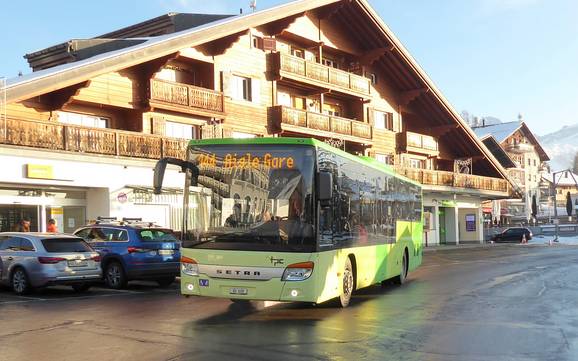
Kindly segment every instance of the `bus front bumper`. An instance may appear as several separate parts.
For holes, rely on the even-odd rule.
[[[303,281],[282,281],[279,277],[264,281],[215,278],[202,275],[198,276],[192,276],[181,274],[181,295],[190,296],[190,295],[221,298],[272,301],[309,302],[316,302],[315,291],[315,282],[313,276]]]

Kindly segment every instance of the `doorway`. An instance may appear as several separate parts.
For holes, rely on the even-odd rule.
[[[440,244],[445,244],[447,243],[446,234],[446,209],[441,207],[439,209],[439,240]]]

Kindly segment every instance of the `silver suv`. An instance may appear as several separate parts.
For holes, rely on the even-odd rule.
[[[102,275],[100,264],[100,255],[89,246],[85,241],[78,237],[59,234],[31,233],[0,233],[0,282],[11,287],[16,294],[25,294],[36,288],[59,284],[71,285],[75,291],[80,292],[88,290],[93,282],[100,280]]]

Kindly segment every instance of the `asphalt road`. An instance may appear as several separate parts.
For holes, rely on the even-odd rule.
[[[578,247],[564,246],[549,247],[512,245],[478,249],[428,252],[422,267],[411,275],[405,286],[374,287],[358,292],[348,309],[341,309],[332,304],[317,306],[290,304],[265,305],[258,302],[247,308],[224,300],[180,297],[176,287],[160,289],[151,284],[137,283],[120,292],[97,287],[85,295],[77,295],[67,288],[55,288],[25,297],[18,297],[6,290],[0,290],[0,360],[228,360],[287,360],[302,359],[325,360],[578,360]]]

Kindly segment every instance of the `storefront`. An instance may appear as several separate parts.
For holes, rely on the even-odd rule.
[[[443,193],[424,193],[424,237],[423,244],[429,246],[443,244],[476,243],[483,242],[483,217],[481,203],[479,199],[462,195],[458,195]]]
[[[104,158],[87,155],[41,152],[34,150],[19,150],[3,149],[4,153],[0,155],[0,163],[4,167],[0,177],[0,231],[13,231],[22,219],[30,219],[30,231],[45,231],[49,220],[54,218],[59,232],[69,233],[100,216],[109,217],[136,217],[158,223],[169,228],[182,218],[178,208],[182,203],[182,196],[174,195],[155,196],[151,190],[154,161],[137,159]],[[166,188],[173,188],[176,192],[184,185],[184,175],[175,167],[167,170],[165,177]]]

